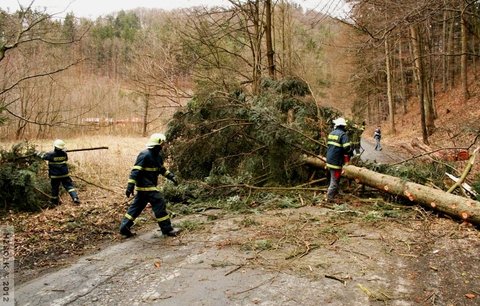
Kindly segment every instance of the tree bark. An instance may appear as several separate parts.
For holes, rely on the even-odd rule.
[[[395,195],[400,196],[423,206],[446,214],[455,218],[458,218],[476,225],[480,224],[480,202],[467,198],[451,194],[441,190],[435,189],[416,183],[406,181],[403,179],[383,174],[364,168],[358,167],[351,165],[346,165],[344,168],[344,176],[348,178],[353,179],[357,182],[383,191]],[[320,158],[312,157],[305,157],[305,162],[310,165],[323,168],[326,162]]]

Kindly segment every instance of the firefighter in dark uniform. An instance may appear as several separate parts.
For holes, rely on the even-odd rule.
[[[333,121],[334,125],[334,129],[328,136],[326,160],[326,165],[330,173],[330,183],[327,192],[326,201],[333,201],[335,196],[338,195],[339,183],[342,172],[342,168],[345,163],[348,163],[352,155],[351,144],[346,133],[346,126],[347,124],[344,118],[338,118]]]
[[[361,137],[365,129],[365,121],[363,121],[361,125],[352,122],[351,125],[348,125],[350,122],[347,121],[347,135],[349,136],[351,144],[351,149],[353,154],[358,155],[362,153],[361,141]]]
[[[69,171],[67,163],[68,159],[68,155],[65,151],[65,143],[62,139],[58,139],[53,142],[54,151],[48,152],[37,152],[36,154],[41,158],[48,161],[49,175],[51,182],[51,203],[55,205],[59,204],[59,197],[60,185],[61,183],[71,197],[75,204],[79,204],[80,202],[75,188],[72,180],[69,175]]]
[[[163,235],[170,236],[176,236],[180,231],[180,229],[172,227],[169,214],[166,209],[166,203],[157,186],[158,176],[162,175],[171,181],[176,185],[178,184],[173,173],[169,171],[164,167],[162,153],[161,155],[162,145],[166,139],[165,135],[158,133],[151,136],[147,145],[147,149],[140,152],[132,169],[130,174],[126,191],[126,196],[129,197],[134,193],[136,187],[137,193],[134,200],[128,209],[120,225],[120,234],[129,237],[135,235],[131,232],[131,228],[134,224],[135,219],[139,216],[148,203],[150,203],[156,219]]]

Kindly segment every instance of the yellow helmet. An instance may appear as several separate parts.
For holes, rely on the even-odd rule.
[[[164,134],[160,133],[155,133],[151,135],[148,143],[146,144],[147,148],[152,148],[156,146],[161,145],[166,141],[166,137]]]
[[[59,150],[64,150],[65,148],[65,143],[64,141],[60,139],[56,139],[53,143],[54,148],[61,149]]]

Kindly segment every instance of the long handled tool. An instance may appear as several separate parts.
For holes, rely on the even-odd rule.
[[[77,149],[65,150],[65,152],[74,152],[85,151],[96,150],[109,149],[108,147],[104,146],[100,147],[84,148]],[[36,155],[36,153],[32,154],[31,154],[23,156],[18,157],[13,159],[14,160],[16,160],[28,158],[32,157]]]
[[[84,148],[77,149],[65,150],[67,152],[74,152],[85,151],[96,150],[109,149],[108,147],[104,146],[100,147]]]

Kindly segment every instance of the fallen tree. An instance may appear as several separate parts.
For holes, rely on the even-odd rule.
[[[396,177],[383,174],[364,168],[358,167],[351,165],[344,166],[344,176],[348,178],[353,179],[357,182],[386,192],[395,195],[403,197],[411,201],[443,213],[456,218],[460,218],[475,225],[480,225],[480,202],[467,198],[459,196],[440,190],[404,180]],[[325,167],[325,162],[322,158],[314,157],[305,157],[306,164],[322,168]]]

